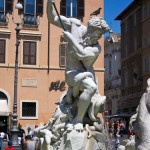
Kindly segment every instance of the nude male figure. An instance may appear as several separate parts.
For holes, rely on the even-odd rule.
[[[101,51],[101,48],[98,42],[98,39],[101,38],[102,34],[109,31],[109,28],[105,21],[101,18],[95,16],[95,17],[90,18],[89,22],[88,23],[88,27],[85,26],[81,24],[81,21],[75,18],[68,18],[64,16],[60,16],[61,19],[67,31],[63,31],[64,36],[68,43],[67,51],[66,56],[66,65],[65,78],[71,92],[70,97],[68,97],[68,103],[72,103],[72,98],[78,98],[78,107],[77,114],[75,118],[72,123],[75,124],[79,124],[77,123],[83,124],[83,119],[91,102],[91,99],[93,96],[97,91],[97,87],[93,65],[95,62]],[[61,23],[60,25],[59,17],[56,15],[52,5],[53,5],[54,0],[48,0],[47,7],[47,14],[49,22],[54,25],[58,27],[62,28]]]

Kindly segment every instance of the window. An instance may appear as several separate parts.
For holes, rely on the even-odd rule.
[[[66,9],[67,7],[66,11],[67,9],[66,16],[72,17],[76,17],[77,15],[77,0],[66,0]]]
[[[6,41],[4,40],[0,40],[0,63],[5,63],[5,49]]]
[[[0,0],[0,22],[6,22],[6,13],[11,13],[13,8],[12,6],[12,2],[14,1],[10,0]]]
[[[134,17],[134,26],[136,26],[137,21],[137,17],[135,12]]]
[[[142,10],[143,14],[142,12],[142,16],[143,20],[146,16],[147,18],[147,5],[145,5],[147,4],[143,5]]]
[[[144,73],[150,72],[150,56],[146,56],[148,57],[144,58]]]
[[[18,13],[20,14],[24,14],[24,24],[27,25],[38,25],[38,21],[37,16],[39,16],[43,15],[43,0],[19,0],[20,3],[24,6],[23,9],[24,10],[19,10]]]
[[[60,7],[60,14],[68,17],[75,17],[80,18],[84,17],[84,0],[61,0]]]
[[[124,77],[124,87],[127,88],[128,86],[128,71],[126,70]]]
[[[128,29],[128,21],[126,19],[125,24],[125,33],[127,33]]]
[[[134,46],[133,50],[136,51],[137,49],[137,37],[135,35],[134,40]]]
[[[23,44],[23,64],[30,65],[36,65],[36,42],[26,41],[24,41]]]
[[[20,108],[21,113],[20,111],[21,117],[19,118],[24,119],[38,119],[38,101],[32,100],[21,100],[21,110]]]
[[[59,59],[59,63],[60,67],[65,67],[66,65],[66,52],[67,44],[65,41],[64,43],[60,43],[59,52],[60,58]]]
[[[109,74],[113,73],[111,72],[112,66],[112,64],[110,60],[109,63]]]

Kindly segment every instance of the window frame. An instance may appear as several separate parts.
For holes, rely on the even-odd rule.
[[[18,14],[21,15],[22,13],[24,21],[23,25],[26,26],[26,25],[29,26],[27,25],[32,26],[38,26],[39,24],[39,16],[43,16],[43,9],[44,5],[42,4],[44,4],[44,0],[34,0],[34,11],[33,15],[32,13],[27,13],[26,10],[26,0],[17,0],[23,5],[23,9],[22,10],[18,10]]]
[[[37,41],[24,40],[23,42],[23,46],[22,51],[23,49],[22,54],[22,65],[31,66],[37,66],[37,62],[38,50],[38,45]],[[26,42],[31,43],[35,43],[35,52],[36,50],[35,54],[36,52],[35,57],[35,64],[30,64],[32,63],[28,64],[30,63],[24,63],[24,43]],[[30,51],[31,53],[31,50]]]
[[[29,120],[38,119],[38,110],[39,112],[38,107],[38,100],[20,100],[20,119],[24,119]],[[36,103],[36,113],[35,117],[31,116],[33,117],[26,117],[22,116],[22,112],[23,108],[22,110],[23,106],[23,102],[26,103],[32,103],[30,102],[35,103]]]
[[[76,16],[67,16],[67,0],[61,0],[60,3],[60,15],[63,15],[67,17],[72,17],[77,18],[82,20],[84,16],[85,8],[85,0],[76,0]]]
[[[6,64],[6,40],[4,39],[0,39],[0,41],[4,41],[4,62],[0,62],[0,64]],[[1,55],[1,54],[0,53],[0,55]]]

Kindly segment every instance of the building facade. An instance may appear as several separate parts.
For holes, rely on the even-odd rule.
[[[19,1],[17,0],[2,0],[0,3],[0,125],[3,129],[4,132],[8,131],[11,126],[11,119],[13,110],[14,94],[14,72],[15,68],[16,40],[16,30],[15,32],[16,24],[13,22],[21,22],[21,30],[19,36],[20,41],[18,59],[18,73],[17,106],[18,122],[25,128],[29,126],[33,126],[36,124],[46,123],[52,115],[56,107],[55,103],[59,101],[59,98],[66,89],[67,91],[67,86],[65,82],[65,78],[64,73],[66,64],[65,63],[65,52],[67,43],[64,40],[62,34],[62,30],[48,23],[46,11],[47,0],[19,0],[23,5],[23,9],[18,11],[15,7],[15,4]],[[103,0],[92,1],[92,0],[63,0],[55,2],[59,13],[68,17],[75,17],[81,20],[84,25],[86,25],[90,16],[91,12],[95,11],[97,7],[101,7],[102,9],[100,16],[103,17]],[[104,95],[104,50],[104,38],[101,38],[100,43],[102,51],[98,59],[95,64],[95,68],[99,89],[100,94]]]
[[[142,68],[143,82],[143,89],[145,90],[147,86],[147,79],[150,78],[150,49],[149,51],[150,47],[150,31],[149,27],[150,21],[150,1],[146,0],[143,0],[142,3],[142,62],[143,70]]]
[[[105,107],[106,112],[107,110],[107,115],[111,115],[117,113],[119,110],[121,106],[120,107],[121,99],[121,60],[120,62],[121,56],[121,36],[120,34],[110,33],[110,35],[105,39],[104,50],[104,59],[105,73],[104,77],[105,81],[104,91],[106,98],[107,96]]]
[[[150,76],[150,56],[149,58],[150,54],[149,48],[150,44],[150,29],[148,28],[150,21],[150,3],[148,0],[140,1],[141,0],[136,1],[134,0],[121,14],[116,17],[116,20],[121,20],[121,68],[122,90],[121,88],[122,94],[122,111],[131,114],[135,113],[136,109],[138,105],[142,94],[146,89],[147,84],[147,80]]]

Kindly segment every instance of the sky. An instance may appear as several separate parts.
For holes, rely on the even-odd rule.
[[[104,18],[114,33],[120,33],[120,21],[114,20],[130,3],[134,1],[132,0],[104,0]]]

